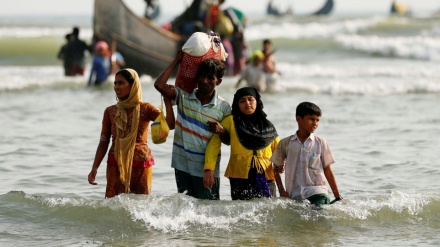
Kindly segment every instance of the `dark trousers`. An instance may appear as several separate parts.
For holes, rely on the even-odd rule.
[[[231,196],[232,200],[248,200],[256,198],[267,197],[271,197],[271,194],[269,186],[264,173],[262,174],[258,174],[255,168],[251,168],[248,175],[248,179],[234,178],[229,178],[230,182],[231,190]]]
[[[210,189],[204,187],[203,181],[203,177],[192,176],[188,173],[175,169],[175,175],[178,193],[184,193],[186,190],[186,195],[188,195],[199,199],[216,200],[220,200],[219,188],[220,182],[220,178],[214,178],[214,186]]]

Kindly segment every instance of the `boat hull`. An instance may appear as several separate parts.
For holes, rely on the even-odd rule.
[[[124,58],[126,63],[126,67],[134,69],[140,74],[146,74],[156,78],[172,61],[175,57],[180,46],[180,36],[168,31],[162,29],[153,22],[145,18],[137,16],[120,0],[95,0],[94,21],[93,25],[94,33],[94,40],[103,40],[116,47],[116,51],[120,52]]]

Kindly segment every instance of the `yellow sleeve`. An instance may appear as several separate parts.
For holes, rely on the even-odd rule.
[[[204,170],[215,170],[215,168],[219,152],[220,152],[221,144],[220,136],[218,134],[214,134],[211,138],[208,144],[205,154],[205,161]]]
[[[279,137],[275,137],[277,138],[271,143],[271,148],[273,153],[276,148],[280,140],[280,138]]]
[[[266,169],[266,179],[269,180],[275,180],[274,172],[273,169],[272,162],[270,162],[270,164]],[[277,136],[276,138],[271,144],[271,148],[272,152],[274,151],[280,140],[279,136],[278,138]]]
[[[220,152],[221,146],[221,140],[219,135],[217,134],[213,134],[213,135],[208,143],[207,148],[205,152],[205,161],[204,170],[215,170],[215,168],[217,161],[218,156]],[[221,125],[229,132],[230,132],[230,121],[232,120],[232,116],[230,115],[221,121]]]

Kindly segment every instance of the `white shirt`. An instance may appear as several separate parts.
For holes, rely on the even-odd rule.
[[[277,166],[285,165],[285,178],[286,190],[290,198],[295,199],[305,199],[316,194],[328,194],[327,181],[324,174],[324,168],[334,163],[335,162],[334,157],[326,141],[322,138],[316,136],[312,133],[307,140],[303,143],[300,142],[296,134],[283,139],[279,143],[270,160]]]
[[[241,72],[241,79],[245,80],[247,83],[249,87],[251,87],[255,88],[261,92],[264,92],[266,89],[266,77],[264,72],[261,67],[256,67],[252,65],[250,65],[246,67],[246,69]]]

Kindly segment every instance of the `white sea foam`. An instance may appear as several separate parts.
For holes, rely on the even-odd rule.
[[[427,67],[409,67],[392,65],[388,66],[358,66],[358,62],[351,65],[344,65],[336,66],[332,65],[312,64],[307,65],[299,64],[279,63],[279,69],[282,73],[281,80],[281,86],[287,90],[292,91],[307,92],[317,94],[334,94],[385,95],[402,94],[425,93],[440,93],[440,85],[438,82],[440,79],[440,72],[434,68]]]
[[[328,22],[310,22],[304,23],[286,22],[266,24],[262,23],[257,25],[252,25],[247,28],[245,32],[245,36],[248,40],[252,40],[264,38],[287,38],[291,39],[312,38],[325,38],[334,36],[340,34],[353,34],[371,27],[375,25],[383,19],[379,17],[371,17],[373,18],[357,19],[351,19]]]
[[[79,86],[86,85],[89,78],[90,70],[90,65],[87,64],[84,76],[68,77],[64,76],[63,67],[61,66],[12,66],[0,67],[0,76],[3,80],[0,84],[0,91],[13,90],[19,90],[34,87],[45,87],[65,85],[75,85]],[[140,79],[142,83],[151,83],[153,77],[146,75],[142,75]],[[110,76],[109,76],[108,80],[110,81],[114,79]]]
[[[408,37],[391,37],[369,36],[339,34],[335,39],[338,43],[346,48],[369,53],[370,54],[379,54],[385,56],[390,56],[422,60],[427,60],[440,61],[440,37],[433,37],[420,35]]]
[[[0,27],[0,38],[12,37],[13,38],[29,38],[44,37],[51,36],[58,37],[62,37],[66,34],[72,31],[72,27],[18,27],[13,26],[9,27]],[[93,35],[93,30],[89,28],[82,28],[80,34],[80,38],[85,39],[91,39]]]

